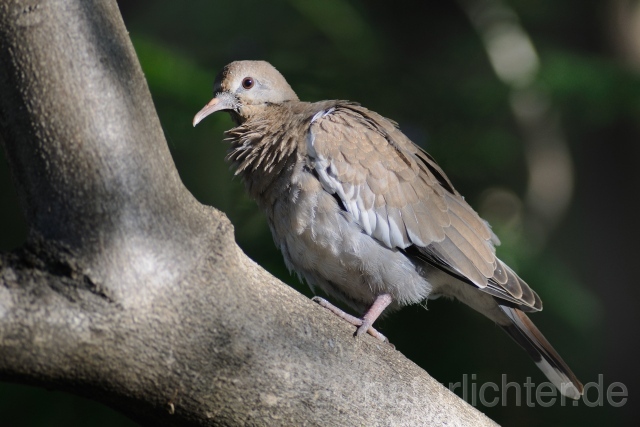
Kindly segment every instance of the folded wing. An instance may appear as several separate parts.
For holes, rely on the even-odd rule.
[[[495,256],[494,243],[499,242],[487,224],[463,199],[431,156],[413,143],[398,129],[395,123],[356,104],[338,102],[332,107],[320,111],[311,119],[307,141],[307,147],[314,171],[325,191],[334,195],[363,231],[387,247],[405,251],[492,295],[518,305],[524,311],[541,310],[541,301],[525,282]]]

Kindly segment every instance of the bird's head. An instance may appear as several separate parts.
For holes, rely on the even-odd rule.
[[[216,78],[214,85],[214,98],[197,113],[193,120],[194,127],[207,116],[217,111],[226,111],[232,114],[233,119],[239,122],[245,120],[254,106],[260,106],[268,104],[277,104],[288,101],[297,101],[298,97],[282,75],[272,65],[265,61],[236,61],[226,65]]]

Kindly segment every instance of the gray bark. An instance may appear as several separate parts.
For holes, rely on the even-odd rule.
[[[0,0],[0,135],[29,227],[28,244],[15,252],[0,254],[0,379],[73,392],[106,403],[146,426],[262,425],[495,425],[489,419],[447,390],[393,348],[370,337],[353,338],[353,328],[274,278],[246,257],[234,242],[233,229],[223,213],[198,203],[181,183],[169,152],[144,78],[114,0],[74,0],[24,1]]]

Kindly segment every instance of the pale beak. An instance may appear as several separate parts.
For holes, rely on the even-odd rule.
[[[194,127],[201,121],[206,117],[211,114],[222,109],[222,104],[218,98],[213,98],[210,102],[205,105],[205,107],[200,110],[195,116],[193,120],[193,125]]]
[[[201,121],[206,117],[213,113],[217,111],[227,110],[231,110],[235,109],[238,105],[237,101],[233,95],[226,92],[220,92],[203,108],[196,114],[193,120],[193,125],[194,127]]]

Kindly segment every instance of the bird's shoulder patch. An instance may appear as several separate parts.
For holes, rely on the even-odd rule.
[[[353,217],[362,230],[390,248],[404,248],[412,244],[424,245],[444,238],[443,227],[451,223],[446,215],[447,207],[441,194],[445,191],[432,174],[421,166],[421,160],[415,153],[420,150],[398,130],[395,123],[356,104],[336,103],[314,113],[310,120],[306,140],[307,151],[315,172],[325,191],[340,198],[341,204]]]

